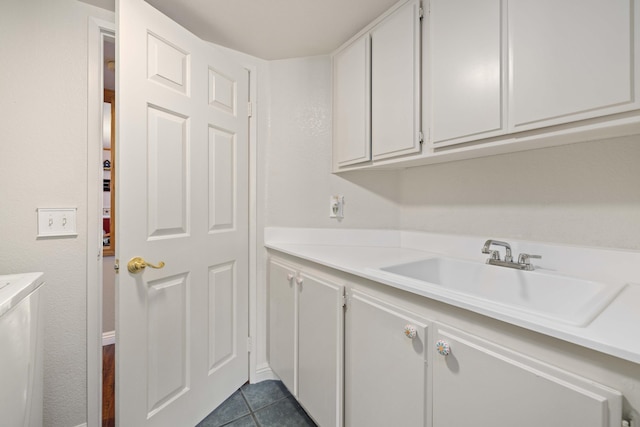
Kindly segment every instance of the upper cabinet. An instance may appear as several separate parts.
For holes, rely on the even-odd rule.
[[[373,161],[420,152],[421,130],[421,14],[420,0],[412,0],[398,5],[337,51],[333,56],[333,148],[334,170],[339,170],[347,166],[369,164]]]
[[[424,18],[419,1],[402,1],[334,54],[334,172],[369,167],[403,167],[442,162],[640,133],[640,30],[640,0],[431,0],[424,3]],[[425,143],[419,144],[423,130]]]
[[[633,80],[638,77],[634,56],[634,24],[639,25],[633,18],[634,7],[631,0],[537,0],[509,0],[507,5],[509,29],[508,38],[510,57],[509,84],[511,130],[516,131],[570,122],[638,108],[638,94]]]
[[[365,162],[371,160],[370,111],[370,38],[368,33],[354,41],[333,57],[334,86],[333,119],[334,158],[339,167]]]
[[[501,0],[431,0],[430,22],[431,48],[430,62],[431,76],[431,136],[433,143],[442,146],[505,133],[502,89],[504,73],[506,70],[501,39],[502,27]]]
[[[420,105],[420,60],[421,56],[420,41],[420,2],[413,0],[393,13],[371,30],[371,132],[373,160],[383,159],[413,153],[420,151],[421,128]]]

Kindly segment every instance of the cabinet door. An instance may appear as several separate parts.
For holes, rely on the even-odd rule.
[[[439,147],[504,133],[503,118],[503,73],[501,0],[431,0],[430,20],[431,48],[430,64],[431,70],[431,86],[432,108],[431,135],[433,143]]]
[[[269,362],[272,369],[282,381],[292,394],[297,394],[295,372],[296,350],[297,346],[296,339],[296,308],[294,283],[295,273],[293,269],[272,259],[269,264]]]
[[[510,75],[510,121],[513,130],[521,130],[574,121],[632,109],[639,107],[637,85],[638,74],[637,45],[638,12],[633,5],[634,0],[507,0],[509,31]]]
[[[345,426],[425,426],[427,422],[427,394],[426,390],[427,370],[427,321],[404,309],[384,302],[354,290],[349,297],[346,311],[345,364]],[[405,328],[407,324],[415,326],[416,336],[412,339],[405,336]]]
[[[333,123],[333,155],[336,168],[364,162],[371,160],[370,115],[370,46],[368,33],[352,43],[333,57],[334,84]]]
[[[521,427],[564,427],[568,426],[595,427],[618,426],[621,421],[621,396],[618,392],[554,367],[450,327],[436,325],[436,340],[442,340],[449,345],[450,353],[444,357],[434,350],[433,363],[433,427],[479,426],[510,427],[514,425]]]
[[[343,352],[344,318],[343,303],[344,287],[300,272],[298,283],[298,390],[297,397],[299,402],[320,426],[342,426],[343,376]]]
[[[420,1],[413,0],[391,14],[371,31],[371,130],[373,160],[382,159],[420,151],[419,133],[421,129],[420,96],[420,63],[421,55],[420,32]]]

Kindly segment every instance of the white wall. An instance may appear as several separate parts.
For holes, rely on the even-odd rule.
[[[339,176],[331,174],[331,62],[328,56],[311,57],[269,62],[270,115],[269,120],[269,136],[266,157],[266,191],[265,212],[266,226],[372,228],[397,228],[399,223],[398,195],[399,173],[384,171],[362,172]],[[329,199],[332,194],[341,194],[345,196],[345,217],[341,222],[329,218]]]
[[[87,28],[89,15],[113,21],[113,14],[73,0],[1,0],[0,5],[0,56],[3,60],[0,75],[0,116],[2,120],[0,133],[0,273],[42,271],[46,281],[43,294],[45,303],[44,406],[44,423],[47,427],[74,426],[86,421],[86,317],[87,113]],[[36,211],[37,207],[78,207],[78,237],[36,240]]]
[[[584,143],[408,169],[402,173],[401,229],[477,235],[484,237],[504,237],[571,244],[640,250],[640,135]]]

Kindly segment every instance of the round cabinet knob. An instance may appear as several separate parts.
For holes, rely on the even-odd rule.
[[[449,345],[446,341],[442,340],[438,340],[436,343],[436,347],[437,351],[440,355],[445,356],[449,355],[451,351]]]
[[[294,278],[294,274],[292,273],[288,273],[287,276],[287,280],[290,281]]]
[[[414,339],[417,335],[417,331],[416,327],[410,324],[406,324],[404,328],[404,332],[405,336],[411,339]]]
[[[298,277],[297,276],[296,281],[298,285],[302,285],[303,283],[303,279],[302,277]]]

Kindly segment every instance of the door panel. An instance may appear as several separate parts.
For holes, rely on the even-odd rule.
[[[164,278],[148,283],[146,299],[149,303],[147,313],[147,354],[149,355],[147,364],[148,392],[147,411],[152,415],[179,397],[188,390],[188,382],[187,373],[190,369],[187,320],[189,285],[187,275],[183,274],[174,277]]]
[[[210,127],[209,132],[209,171],[211,184],[209,188],[209,231],[232,230],[235,223],[235,200],[234,196],[236,191],[235,169],[236,157],[236,135],[228,130]]]
[[[170,238],[180,237],[188,233],[187,226],[187,219],[189,215],[188,192],[188,176],[190,172],[187,157],[189,150],[188,127],[189,119],[178,114],[162,110],[156,107],[149,106],[147,111],[148,123],[148,163],[147,189],[149,237],[155,238],[159,237]]]
[[[119,199],[117,253],[121,266],[117,287],[117,406],[118,425],[139,427],[154,426],[195,425],[248,379],[248,113],[248,72],[141,0],[127,0],[118,2],[118,113],[121,119],[118,124],[118,195]],[[124,266],[133,256],[141,256],[151,263],[166,262],[163,269],[146,268],[139,274],[130,274]]]

